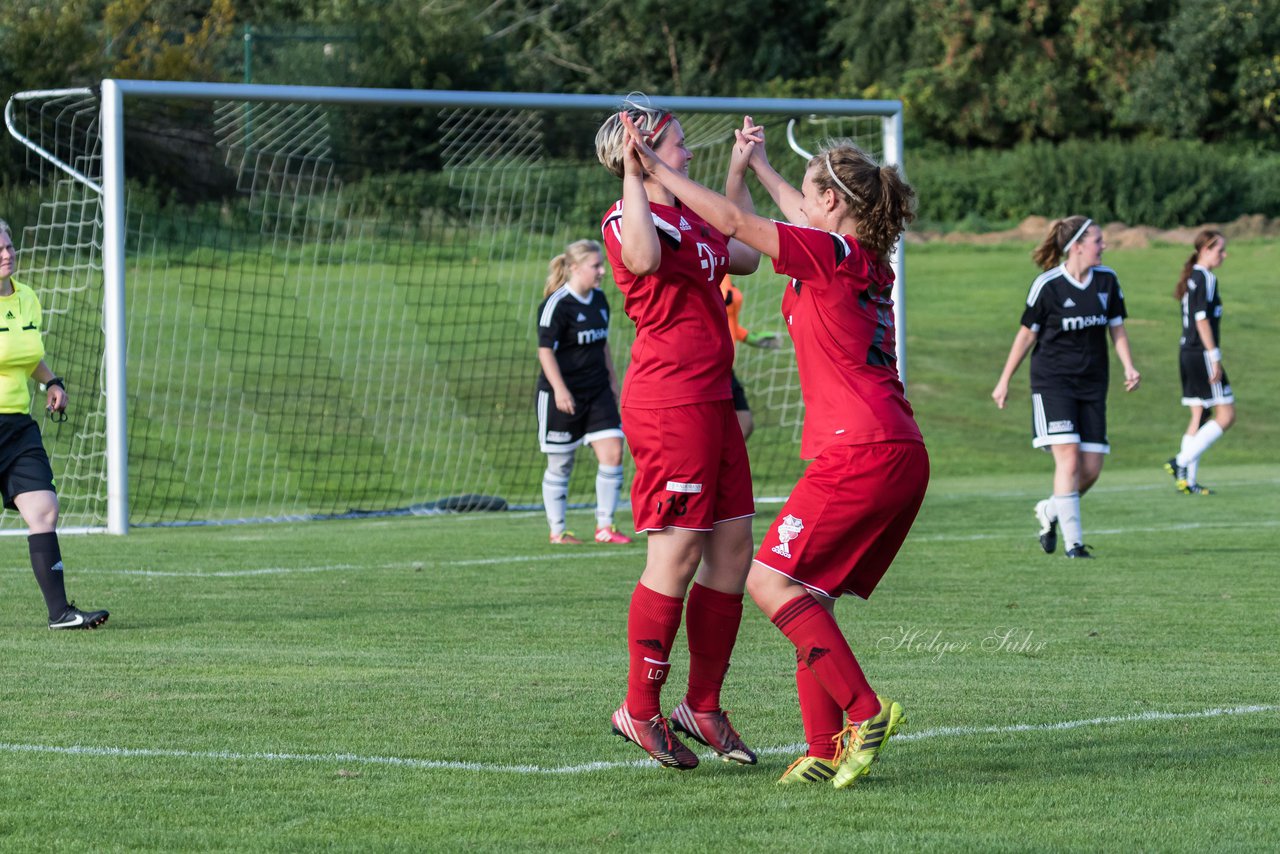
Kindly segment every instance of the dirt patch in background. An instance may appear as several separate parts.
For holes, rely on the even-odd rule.
[[[1110,248],[1144,248],[1154,243],[1192,246],[1196,234],[1205,227],[1221,231],[1229,240],[1280,237],[1280,218],[1268,218],[1262,215],[1245,215],[1230,223],[1207,223],[1200,226],[1164,230],[1146,226],[1130,226],[1118,222],[1108,223],[1103,226],[1105,241]],[[1030,216],[1013,228],[1001,231],[981,233],[923,231],[908,231],[905,236],[906,243],[922,243],[938,241],[957,244],[987,245],[1011,242],[1038,243],[1046,235],[1050,222],[1047,217]]]

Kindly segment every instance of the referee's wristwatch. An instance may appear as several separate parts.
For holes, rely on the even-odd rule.
[[[55,375],[43,383],[42,384],[45,390],[53,386],[56,386],[63,389],[64,393],[66,391],[65,384],[62,378]]]

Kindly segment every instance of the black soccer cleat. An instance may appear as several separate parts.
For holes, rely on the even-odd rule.
[[[1166,472],[1173,477],[1177,491],[1184,494],[1190,494],[1188,487],[1188,475],[1186,467],[1178,465],[1176,456],[1166,461],[1163,467]]]
[[[1066,558],[1081,559],[1093,559],[1094,557],[1088,550],[1088,546],[1081,544],[1077,544],[1065,553]]]
[[[77,629],[95,629],[105,624],[109,616],[109,612],[105,610],[83,611],[77,608],[73,603],[69,603],[67,607],[59,617],[49,622],[49,629],[54,630]]]
[[[1051,502],[1048,498],[1037,503],[1035,507],[1035,515],[1040,524],[1039,541],[1043,551],[1048,554],[1054,553],[1057,546],[1057,520],[1049,515]]]

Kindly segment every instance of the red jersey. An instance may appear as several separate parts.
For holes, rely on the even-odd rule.
[[[649,205],[661,248],[661,263],[655,274],[634,276],[622,263],[621,222],[623,204],[620,200],[604,216],[601,229],[616,284],[625,298],[624,309],[637,331],[624,384],[621,405],[642,408],[660,408],[732,398],[730,381],[733,359],[733,342],[729,335],[726,309],[719,285],[728,267],[727,239],[690,210],[653,203]]]
[[[795,347],[802,394],[806,409],[801,448],[802,459],[814,459],[829,445],[923,440],[896,371],[895,337],[891,289],[894,277],[890,266],[863,248],[853,237],[778,222],[779,254],[773,265],[777,272],[793,277],[782,299],[782,313]]]

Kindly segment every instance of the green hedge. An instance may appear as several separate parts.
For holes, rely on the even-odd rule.
[[[1070,142],[1058,144],[1030,143],[1005,151],[907,152],[907,173],[920,198],[920,226],[974,230],[1011,225],[1031,215],[1056,217],[1080,212],[1100,221],[1117,221],[1166,228],[1212,221],[1226,222],[1245,214],[1280,216],[1280,152],[1251,153],[1195,142],[1155,141],[1123,142]]]
[[[1008,150],[906,151],[907,172],[920,197],[920,227],[972,231],[1009,227],[1031,215],[1058,216],[1081,212],[1095,219],[1166,228],[1210,222],[1228,222],[1248,213],[1280,218],[1280,152],[1249,152],[1195,142],[1144,141],[1136,142],[1101,142],[1031,143]],[[357,210],[390,206],[416,213],[420,225],[448,223],[470,206],[528,198],[531,183],[542,188],[532,196],[557,200],[559,220],[593,226],[617,190],[595,162],[560,161],[542,165],[536,175],[518,167],[487,174],[473,186],[463,177],[430,172],[391,172],[354,178],[347,183],[342,199]],[[257,227],[244,197],[186,206],[186,230],[204,221],[223,227],[235,223],[252,233]],[[17,228],[33,223],[38,200],[33,186],[0,178],[0,215]],[[131,212],[151,215],[179,204],[163,187],[131,184]],[[507,212],[508,219],[539,215],[537,206],[527,211],[517,205]],[[300,221],[324,220],[324,211],[310,210]],[[764,193],[756,192],[758,206],[767,201]]]

